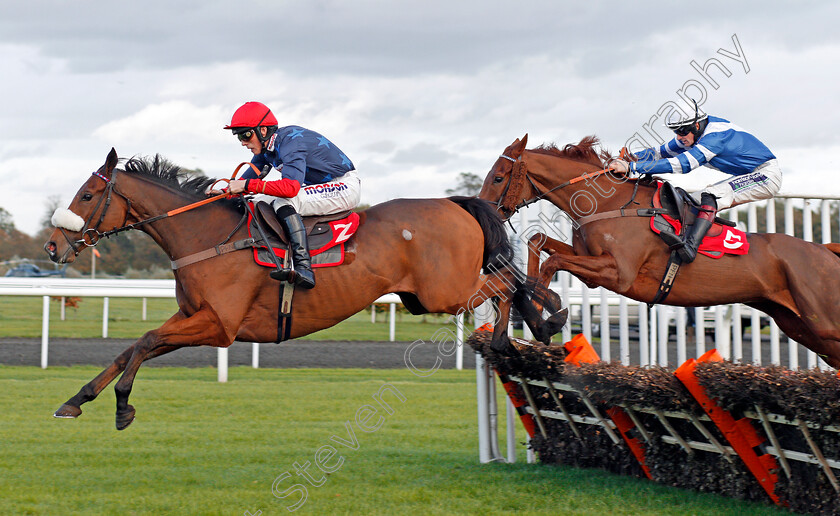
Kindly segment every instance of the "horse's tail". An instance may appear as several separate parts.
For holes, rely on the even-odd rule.
[[[557,294],[539,283],[538,278],[526,277],[513,263],[514,249],[507,235],[504,224],[495,207],[488,202],[474,197],[457,196],[448,198],[468,212],[477,220],[484,234],[484,248],[483,267],[486,274],[492,274],[498,272],[506,272],[514,283],[513,305],[517,308],[538,339],[548,344],[552,335],[558,332],[566,324],[567,312],[562,309],[562,301]],[[545,309],[551,316],[543,322],[542,314]]]
[[[453,196],[448,199],[460,206],[476,219],[482,229],[484,237],[484,250],[482,266],[488,273],[502,269],[511,264],[514,256],[514,249],[509,239],[502,220],[497,211],[489,202],[475,197],[461,196]]]

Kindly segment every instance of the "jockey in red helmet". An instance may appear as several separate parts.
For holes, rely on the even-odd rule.
[[[288,237],[295,271],[280,269],[270,272],[272,279],[293,282],[303,288],[314,288],[315,280],[311,267],[309,247],[301,216],[327,215],[356,208],[360,200],[360,181],[353,164],[342,151],[329,140],[318,133],[299,126],[278,127],[278,121],[269,108],[260,102],[247,102],[235,111],[230,123],[223,128],[232,131],[244,147],[253,153],[252,163],[263,172],[259,177],[250,167],[238,180],[230,181],[229,192],[236,193],[264,194],[272,197],[271,202]],[[281,177],[271,181],[263,180],[272,169],[277,170]]]

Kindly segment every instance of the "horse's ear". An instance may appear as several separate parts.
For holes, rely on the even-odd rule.
[[[106,159],[104,170],[106,176],[110,177],[114,168],[115,168],[118,162],[118,157],[116,152],[113,146]]]
[[[509,148],[509,152],[512,158],[516,159],[520,157],[522,153],[525,149],[527,144],[528,134],[526,133],[522,138],[514,141]]]

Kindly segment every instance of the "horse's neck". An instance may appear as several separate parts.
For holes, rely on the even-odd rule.
[[[620,182],[613,177],[609,177],[605,175],[579,182],[564,188],[556,190],[548,195],[549,200],[576,220],[582,217],[615,210],[634,202],[646,207],[650,204],[651,195],[647,188],[641,186],[635,188],[635,181],[626,181]]]
[[[210,204],[164,218],[154,222],[140,225],[136,228],[147,234],[173,259],[188,253],[200,251],[221,243],[233,229],[241,216],[230,210],[219,205]],[[129,219],[128,223],[136,223],[168,212],[195,202],[162,186],[151,186],[158,189],[151,195],[146,181],[135,178],[131,186],[127,187],[124,193],[132,202],[133,215]]]

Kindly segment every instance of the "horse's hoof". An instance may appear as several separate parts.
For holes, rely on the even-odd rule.
[[[565,325],[567,321],[568,317],[568,308],[563,308],[563,309],[555,313],[548,318],[545,323],[546,330],[552,335],[553,335],[560,331]]]
[[[127,410],[122,412],[118,412],[116,416],[116,430],[123,430],[132,423],[135,418],[135,408],[129,404]]]
[[[505,334],[505,336],[497,341],[491,341],[490,346],[493,351],[501,355],[510,356],[515,356],[519,354],[515,347],[511,343],[509,338]]]
[[[82,410],[78,407],[70,405],[65,403],[52,415],[56,418],[75,418],[82,414]]]

